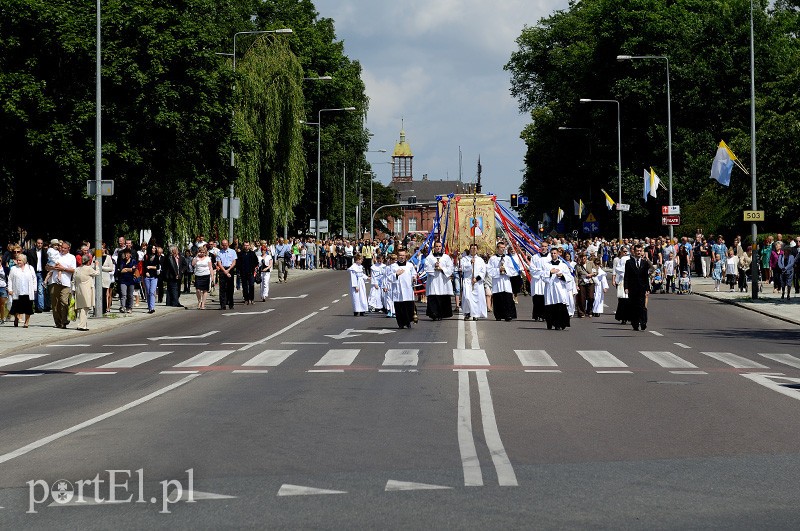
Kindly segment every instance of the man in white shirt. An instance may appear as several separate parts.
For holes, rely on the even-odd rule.
[[[66,329],[69,322],[68,317],[69,299],[71,291],[72,278],[77,265],[75,256],[69,253],[71,246],[69,242],[63,241],[59,248],[60,254],[54,265],[46,265],[48,271],[53,271],[51,290],[51,305],[54,321],[56,327]]]
[[[442,242],[438,241],[434,243],[433,252],[428,255],[424,262],[424,269],[427,274],[426,288],[427,304],[426,315],[435,321],[440,321],[444,318],[452,317],[452,303],[453,287],[450,278],[453,274],[454,266],[451,258],[443,252]]]
[[[407,254],[405,250],[401,249],[398,253],[398,261],[391,265],[389,275],[393,284],[393,302],[395,315],[399,328],[402,329],[406,327],[411,328],[411,323],[414,318],[414,282],[416,278],[416,270],[414,265],[407,261]]]
[[[496,320],[504,319],[507,322],[517,318],[510,277],[517,273],[512,260],[510,256],[506,254],[506,244],[503,242],[498,242],[496,249],[496,254],[489,259],[487,271],[492,280],[492,302],[493,310]]]

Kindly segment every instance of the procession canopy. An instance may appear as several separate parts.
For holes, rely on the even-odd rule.
[[[440,198],[438,205],[439,211],[440,225],[439,229],[443,235],[442,239],[447,250],[461,252],[468,249],[472,243],[478,244],[478,254],[490,254],[494,253],[496,245],[495,212],[496,196],[484,194],[452,194]]]

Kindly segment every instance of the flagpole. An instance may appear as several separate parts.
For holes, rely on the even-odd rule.
[[[750,58],[751,104],[751,180],[752,210],[757,210],[756,181],[756,132],[755,109],[754,55],[754,30],[753,1],[750,1]],[[752,288],[752,299],[758,299],[759,274],[758,265],[757,227],[755,222],[751,223],[752,249],[751,280]]]

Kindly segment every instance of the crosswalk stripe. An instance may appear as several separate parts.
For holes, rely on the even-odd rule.
[[[167,355],[173,351],[155,351],[153,352],[141,352],[116,361],[111,362],[97,367],[101,369],[118,368],[131,368]]]
[[[277,366],[297,351],[295,350],[278,350],[270,349],[262,352],[244,363],[243,366],[264,366],[273,367]]]
[[[489,366],[490,364],[485,350],[481,349],[453,349],[454,361],[454,365],[459,366],[459,365],[470,366]]]
[[[738,355],[726,352],[702,352],[702,354],[718,360],[734,368],[749,369],[768,369],[769,367]]]
[[[388,349],[385,355],[385,358],[383,362],[383,366],[414,366],[418,365],[419,357],[418,358],[419,350],[417,349]]]
[[[690,369],[697,368],[697,366],[685,360],[670,352],[662,351],[640,351],[643,355],[664,368],[685,368]]]
[[[330,349],[314,366],[344,366],[352,364],[356,357],[359,353],[361,349]]]
[[[576,352],[594,367],[627,367],[627,365],[607,351],[595,350],[580,350]]]
[[[113,354],[110,352],[104,352],[100,353],[84,353],[61,360],[31,368],[30,370],[58,370],[70,367],[96,359]]]
[[[543,350],[515,350],[515,352],[523,366],[542,367],[553,367],[557,366],[556,362]]]
[[[796,357],[789,354],[781,353],[774,354],[766,353],[759,353],[760,356],[777,361],[780,363],[791,366],[791,367],[800,368],[800,359],[796,358]]]
[[[199,367],[208,366],[220,360],[234,352],[233,350],[221,350],[217,351],[205,351],[183,362],[174,365],[174,367]]]
[[[0,358],[0,367],[5,366],[21,363],[27,361],[31,359],[35,359],[41,357],[49,355],[47,354],[20,354],[18,355],[14,355],[3,358]]]

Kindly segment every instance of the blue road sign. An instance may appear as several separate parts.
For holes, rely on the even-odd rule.
[[[583,225],[583,232],[588,233],[592,233],[599,232],[599,223],[597,222],[584,222]]]
[[[523,195],[518,195],[517,202],[518,200],[518,205],[525,205],[529,203],[527,196]]]

